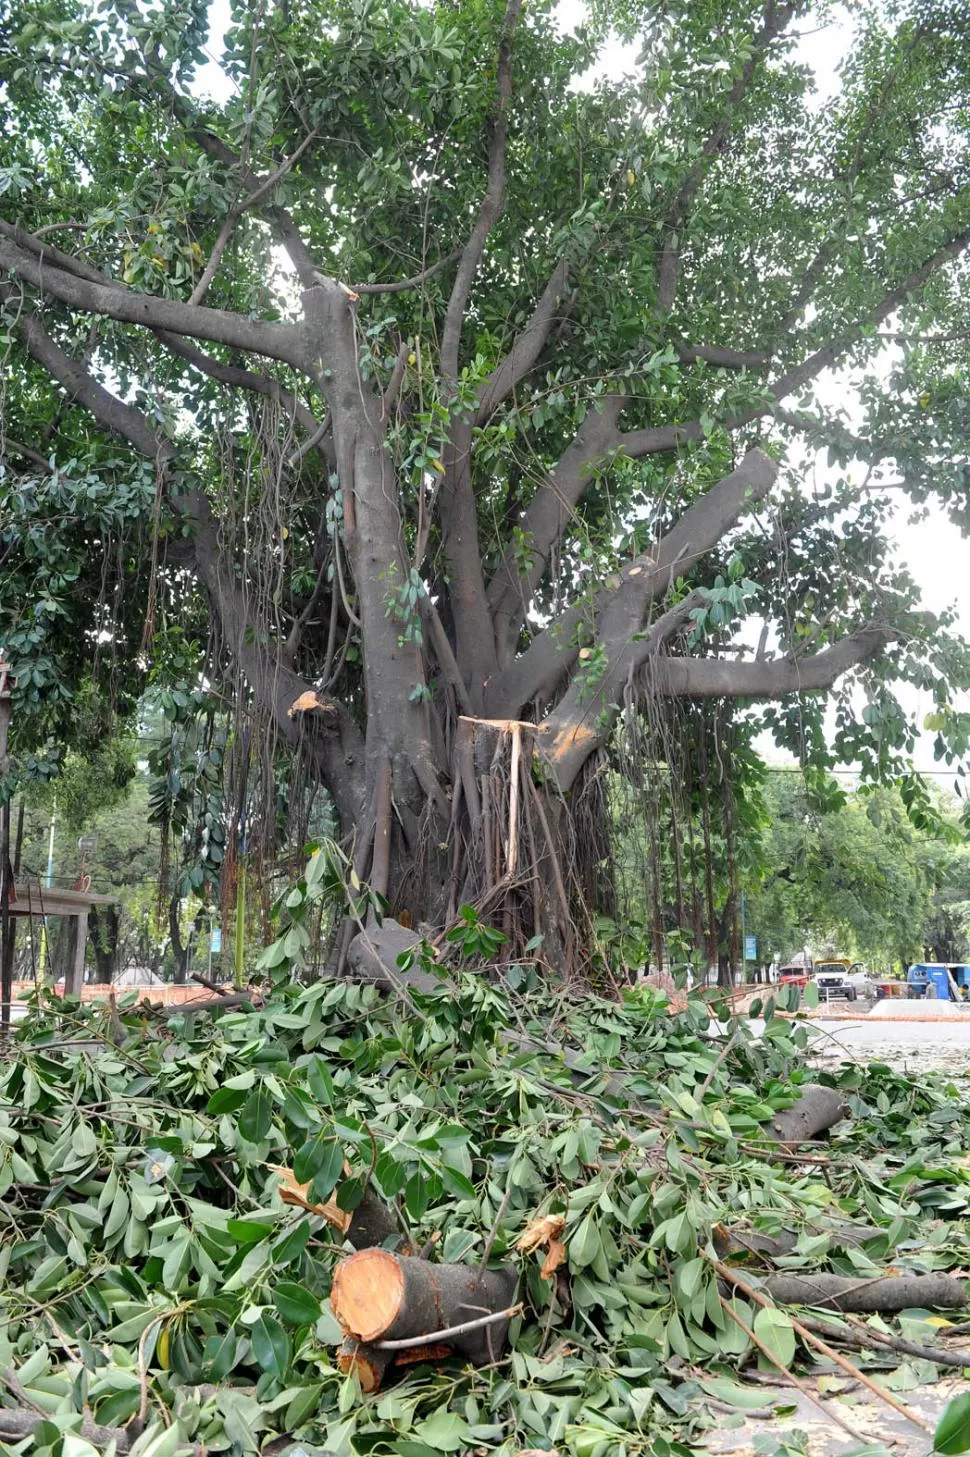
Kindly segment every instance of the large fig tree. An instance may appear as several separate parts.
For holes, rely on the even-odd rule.
[[[617,720],[675,724],[690,702],[774,704],[761,718],[803,755],[819,747],[825,692],[837,691],[835,752],[884,774],[898,773],[913,737],[891,685],[908,677],[931,694],[943,755],[958,751],[967,725],[947,704],[967,672],[965,653],[895,568],[884,530],[890,500],[938,501],[966,513],[970,61],[960,5],[933,0],[854,5],[836,97],[821,106],[799,39],[826,21],[828,6],[767,0],[592,5],[585,29],[565,35],[550,0],[372,4],[369,0],[239,0],[226,35],[212,34],[200,0],[12,2],[0,44],[0,300],[3,322],[0,632],[19,677],[15,748],[69,735],[74,694],[93,679],[106,703],[127,712],[147,683],[210,693],[262,721],[327,788],[360,873],[397,908],[438,924],[471,898],[522,942],[537,934],[569,949],[583,859],[601,855],[592,806]],[[611,34],[641,42],[632,74],[604,76],[598,58]],[[227,85],[217,101],[197,77],[214,47]],[[855,401],[851,416],[824,408],[837,378]],[[816,479],[804,463],[825,446],[831,469]]]

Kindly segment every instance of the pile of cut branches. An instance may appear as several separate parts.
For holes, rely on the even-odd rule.
[[[441,978],[421,945],[394,958],[395,991],[363,981],[361,946],[350,959],[359,977],[299,986],[287,970],[253,1002],[162,1014],[129,999],[97,1007],[37,999],[0,1080],[0,1441],[49,1457],[89,1457],[93,1448],[162,1457],[195,1447],[238,1453],[282,1450],[292,1439],[336,1453],[398,1452],[407,1457],[479,1447],[510,1454],[545,1443],[579,1457],[661,1452],[693,1438],[744,1394],[745,1367],[815,1376],[848,1363],[867,1382],[904,1367],[921,1378],[964,1361],[937,1312],[962,1305],[970,1187],[965,1103],[942,1081],[849,1066],[815,1085],[803,1067],[807,1028],[768,1013],[763,1035],[700,996],[674,1017],[656,992],[634,990],[621,1002],[550,998],[528,966],[514,969],[514,988],[454,968]],[[805,1109],[826,1107],[827,1132],[805,1127]]]

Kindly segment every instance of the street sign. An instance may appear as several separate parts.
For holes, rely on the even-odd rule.
[[[755,935],[751,934],[746,934],[744,938],[744,956],[746,961],[755,961],[757,958],[757,939]]]
[[[222,948],[222,932],[221,928],[212,928],[210,939],[210,950],[213,955],[220,953]]]

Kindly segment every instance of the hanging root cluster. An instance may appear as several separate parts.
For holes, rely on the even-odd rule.
[[[455,923],[462,906],[468,906],[504,936],[502,956],[512,962],[537,952],[567,980],[588,968],[589,889],[590,878],[576,822],[568,806],[550,788],[552,782],[536,752],[535,725],[513,720],[490,720],[464,716],[458,720],[455,739],[453,788],[448,843],[449,856],[445,921]]]

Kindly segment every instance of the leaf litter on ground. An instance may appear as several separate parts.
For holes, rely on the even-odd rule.
[[[783,1268],[869,1277],[887,1257],[902,1272],[961,1270],[970,1258],[964,1221],[970,1190],[964,1158],[970,1115],[946,1080],[849,1065],[823,1076],[847,1097],[853,1117],[807,1155],[772,1149],[759,1140],[762,1123],[793,1102],[805,1080],[806,1027],[773,1014],[758,1037],[721,1002],[694,995],[676,1016],[650,988],[633,989],[620,1001],[550,998],[531,971],[514,992],[460,971],[439,993],[415,997],[420,1017],[353,981],[276,984],[255,1010],[145,1012],[132,995],[110,1008],[37,996],[0,1078],[0,1362],[6,1389],[0,1434],[11,1451],[79,1457],[111,1440],[137,1457],[174,1457],[195,1447],[241,1454],[286,1448],[408,1457],[477,1448],[509,1455],[547,1444],[572,1457],[623,1457],[688,1451],[724,1407],[749,1408],[765,1394],[744,1382],[745,1367],[770,1366],[744,1333],[747,1326],[780,1363],[811,1379],[834,1368],[800,1342],[788,1312],[759,1305],[717,1281],[713,1231],[740,1223],[764,1235],[795,1232]],[[524,1313],[513,1322],[509,1351],[484,1370],[449,1361],[412,1366],[370,1399],[335,1364],[341,1333],[327,1304],[334,1265],[346,1253],[344,1220],[366,1193],[392,1207],[402,1243],[447,1262],[515,1261]],[[557,1043],[582,1051],[590,1076],[578,1077],[558,1052],[511,1051],[501,1034],[512,1028],[539,1043],[555,1023]],[[874,1330],[947,1333],[927,1312],[908,1312],[899,1321],[870,1317]],[[892,1351],[852,1351],[878,1380],[903,1363]],[[745,1279],[758,1285],[760,1257],[744,1254]]]

